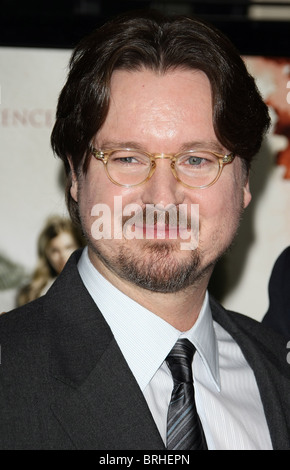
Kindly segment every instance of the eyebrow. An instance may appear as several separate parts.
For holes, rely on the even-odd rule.
[[[224,153],[225,151],[224,147],[217,141],[213,140],[208,140],[210,141],[192,141],[185,143],[181,146],[181,151],[185,151],[193,149],[201,149],[212,150],[220,153]]]
[[[177,153],[190,150],[203,149],[215,151],[219,153],[226,153],[226,152],[222,145],[218,141],[210,140],[208,141],[190,141],[182,144],[178,152]],[[104,150],[114,148],[131,148],[142,151],[147,151],[141,143],[134,141],[117,141],[105,140],[97,147]]]
[[[99,148],[103,149],[120,148],[132,148],[138,150],[145,150],[143,146],[139,143],[134,141],[127,141],[123,142],[119,141],[103,141]]]

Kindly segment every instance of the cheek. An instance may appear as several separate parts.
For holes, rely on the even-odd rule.
[[[93,223],[95,222],[98,217],[103,217],[104,222],[108,218],[111,220],[108,224],[113,226],[114,220],[114,213],[116,210],[116,217],[120,216],[125,205],[136,201],[137,197],[136,191],[131,188],[122,188],[112,183],[105,175],[88,174],[79,182],[78,201],[81,219],[86,228],[87,233],[91,233]]]
[[[48,255],[48,260],[49,258],[50,263],[55,270],[57,270],[58,265],[59,261],[59,255],[57,254],[53,254],[49,256]]]
[[[102,203],[106,193],[106,189],[99,178],[97,178],[97,175],[89,171],[86,175],[82,175],[78,182],[78,201],[80,214],[83,219],[87,219],[91,214],[93,208],[95,204]]]
[[[206,233],[211,232],[211,237],[215,238],[219,237],[220,239],[224,238],[225,242],[233,236],[237,230],[244,207],[244,190],[241,184],[236,184],[234,179],[228,183],[230,184],[220,184],[218,182],[210,188],[204,189],[199,200],[199,209],[200,219],[201,235]]]

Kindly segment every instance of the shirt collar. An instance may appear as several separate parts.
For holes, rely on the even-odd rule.
[[[123,293],[104,278],[92,264],[88,256],[88,251],[86,246],[78,263],[78,269],[81,277],[87,289],[108,323],[117,342],[128,364],[140,387],[143,391],[163,362],[179,337],[186,337],[194,344],[211,378],[219,390],[220,387],[218,360],[218,349],[208,297],[207,293],[199,316],[195,324],[189,331],[182,333],[171,325],[133,300]]]

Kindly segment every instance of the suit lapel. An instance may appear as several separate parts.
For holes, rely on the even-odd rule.
[[[45,307],[50,339],[50,374],[52,378],[52,411],[67,433],[77,449],[164,449],[164,445],[142,393],[117,344],[108,325],[82,283],[76,267],[79,254],[74,254],[54,285],[46,296]]]
[[[74,389],[69,389],[51,406],[54,413],[74,443],[77,449],[99,449],[103,450],[126,449],[162,449],[164,446],[143,396],[123,358],[114,339],[102,356],[98,363],[85,382],[80,386]]]

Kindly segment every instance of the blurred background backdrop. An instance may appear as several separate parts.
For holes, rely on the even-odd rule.
[[[195,14],[207,20],[222,30],[237,47],[254,76],[265,100],[269,106],[272,118],[272,127],[253,166],[250,183],[253,199],[245,215],[237,238],[231,250],[217,267],[210,286],[215,295],[228,308],[236,310],[260,320],[268,308],[267,286],[273,263],[282,250],[290,244],[290,1],[208,0],[199,1],[167,0],[152,1],[70,0],[31,1],[1,0],[0,7],[0,225],[0,313],[14,307],[17,292],[33,270],[37,259],[37,238],[47,218],[54,215],[67,216],[64,198],[64,177],[61,164],[53,155],[50,146],[50,138],[58,95],[65,81],[70,54],[79,39],[116,14],[129,9],[155,8],[168,13]]]

